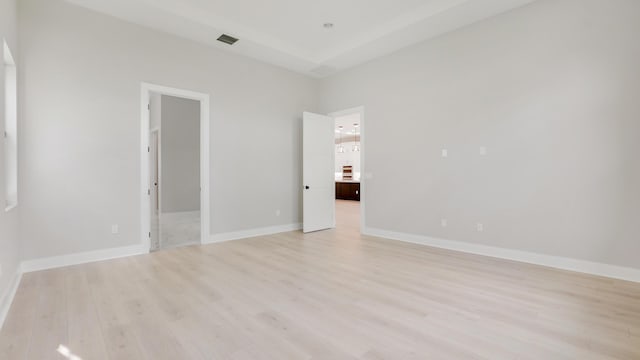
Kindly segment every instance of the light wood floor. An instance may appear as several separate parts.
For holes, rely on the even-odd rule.
[[[184,247],[146,255],[34,273],[25,274],[4,329],[0,332],[0,359],[64,359],[56,350],[62,344],[80,359],[330,359],[640,359],[640,284],[625,282],[370,237],[361,237],[348,219],[357,219],[357,203],[338,203],[338,229],[305,235],[295,232],[204,246]]]

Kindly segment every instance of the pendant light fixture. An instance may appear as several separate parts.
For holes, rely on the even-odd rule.
[[[357,131],[359,124],[355,123],[354,126],[354,144],[352,148],[353,153],[354,152],[358,152],[360,151],[360,147],[359,143],[356,143]]]
[[[342,134],[343,126],[339,126],[339,143],[337,147],[337,152],[340,153],[344,153],[345,151],[342,141]]]

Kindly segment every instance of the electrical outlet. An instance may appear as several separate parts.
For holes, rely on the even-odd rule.
[[[441,153],[443,158],[447,158],[448,156],[448,149],[442,149],[442,152]]]
[[[111,233],[114,234],[118,234],[119,232],[119,228],[118,224],[115,224],[111,226]]]
[[[477,230],[478,232],[482,232],[484,231],[484,227],[482,223],[477,223]]]
[[[446,227],[448,226],[448,222],[447,219],[441,219],[441,225],[442,227]]]
[[[486,156],[487,154],[487,148],[485,146],[481,146],[479,149],[479,154],[482,156]]]
[[[279,209],[275,211],[276,216],[279,217],[281,213],[281,212]]]

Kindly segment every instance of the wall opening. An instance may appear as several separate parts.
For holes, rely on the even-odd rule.
[[[171,132],[170,128],[162,125],[162,114],[168,114],[163,107],[167,99],[184,100],[190,100],[200,108],[195,110],[197,121],[193,133],[198,133],[199,139],[199,154],[198,158],[199,166],[199,172],[195,179],[191,178],[192,195],[197,192],[196,203],[199,199],[199,240],[201,244],[209,241],[210,229],[210,199],[209,182],[210,148],[209,140],[210,118],[210,99],[208,94],[157,85],[142,82],[141,87],[141,179],[141,216],[142,224],[141,228],[142,244],[146,251],[153,251],[161,247],[159,242],[151,240],[159,239],[159,227],[154,228],[152,215],[156,215],[168,207],[168,199],[163,199],[161,195],[165,193],[171,179],[166,176],[162,176],[164,159],[171,154],[167,149],[162,150],[168,142],[167,131]],[[188,141],[196,144],[196,140],[177,139],[178,143]],[[177,218],[176,225],[180,228],[183,224],[181,219]],[[176,208],[175,212],[182,213],[186,208]],[[157,150],[157,158],[152,155],[152,145],[155,149],[153,155]],[[189,156],[188,161],[194,160],[195,156]],[[189,223],[191,233],[193,223]],[[192,164],[194,169],[198,166]],[[173,170],[179,172],[183,170]]]
[[[365,188],[364,151],[364,108],[363,106],[335,112],[328,115],[334,118],[335,126],[335,174],[335,202],[336,226],[356,232],[364,233],[365,224],[365,196],[363,192]]]
[[[201,101],[152,92],[150,98],[149,159],[151,215],[151,251],[201,243],[200,214],[200,117]]]

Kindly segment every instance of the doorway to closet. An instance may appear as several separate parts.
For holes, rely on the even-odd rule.
[[[143,243],[152,251],[204,243],[209,233],[209,96],[204,94],[143,83],[142,90],[143,111],[142,120],[143,141],[142,158],[142,192],[141,211],[143,222]]]

